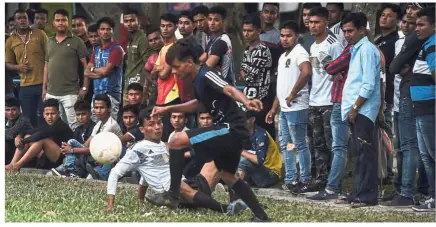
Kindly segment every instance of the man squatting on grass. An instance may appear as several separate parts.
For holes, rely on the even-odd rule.
[[[165,196],[170,187],[170,181],[169,152],[164,142],[161,141],[163,128],[162,120],[160,116],[150,116],[153,109],[149,108],[141,111],[139,117],[140,130],[144,135],[144,140],[137,143],[131,148],[127,150],[126,154],[111,171],[108,181],[107,189],[108,199],[107,209],[111,210],[114,206],[117,182],[123,176],[130,171],[138,171],[141,176],[138,189],[138,198],[141,204],[144,200],[147,184],[153,192],[147,196],[147,200],[156,205],[161,206],[165,205]],[[212,191],[220,179],[218,171],[213,161],[204,165],[201,171],[197,176],[180,181],[181,191],[180,195],[183,200],[182,204],[186,207],[202,207],[224,213],[236,214],[246,208],[245,204],[240,201],[236,201],[229,205],[219,203],[211,197]]]

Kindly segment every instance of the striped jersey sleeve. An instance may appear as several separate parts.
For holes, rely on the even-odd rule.
[[[218,92],[223,93],[223,90],[226,85],[228,85],[228,83],[224,80],[222,79],[221,72],[209,71],[207,71],[204,76],[204,82],[206,86],[206,87],[211,88]],[[207,92],[207,89],[206,90]]]
[[[425,59],[429,67],[430,71],[431,72],[435,71],[435,35],[434,35],[425,43],[424,47],[426,58],[427,59]]]

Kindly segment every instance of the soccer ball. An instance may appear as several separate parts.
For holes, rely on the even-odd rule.
[[[90,145],[90,151],[91,155],[98,163],[105,164],[111,164],[118,160],[121,154],[122,150],[122,144],[119,138],[114,133],[110,132],[101,132],[92,138]]]

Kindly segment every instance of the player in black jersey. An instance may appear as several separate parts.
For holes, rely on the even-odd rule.
[[[242,149],[250,149],[249,133],[245,115],[242,109],[242,104],[249,110],[258,111],[262,110],[262,102],[256,99],[250,100],[242,93],[222,79],[221,72],[199,65],[197,56],[192,50],[192,44],[189,40],[181,39],[168,50],[166,57],[166,61],[176,72],[177,79],[188,80],[193,82],[195,99],[183,104],[154,108],[153,115],[159,115],[168,112],[195,112],[201,104],[210,112],[214,119],[215,124],[210,127],[194,129],[182,132],[176,133],[169,144],[170,154],[170,163],[171,183],[170,192],[167,197],[167,205],[171,208],[176,208],[179,202],[180,182],[184,165],[184,154],[182,148],[193,147],[196,152],[196,159],[207,162],[214,160],[224,182],[244,201],[254,214],[254,221],[268,221],[268,217],[250,188],[243,180],[239,180],[235,175],[241,155]]]

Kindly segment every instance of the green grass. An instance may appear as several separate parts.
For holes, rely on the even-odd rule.
[[[204,209],[194,210],[178,210],[174,211],[163,208],[159,208],[147,203],[141,214],[136,198],[136,185],[119,185],[115,211],[111,212],[104,211],[106,204],[106,184],[97,182],[73,179],[65,179],[26,173],[7,173],[5,188],[5,208],[6,222],[201,222],[249,222],[251,218],[250,212],[246,211],[239,216],[229,216]],[[301,203],[280,201],[261,197],[260,202],[267,206],[266,210],[273,222],[430,222],[434,221],[434,214],[418,215],[412,212],[377,212],[364,209],[336,209],[326,206]],[[226,202],[227,196],[223,194],[219,194],[215,197],[220,201]]]

